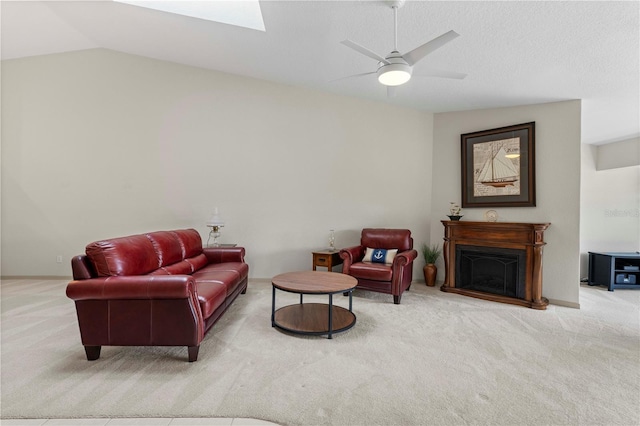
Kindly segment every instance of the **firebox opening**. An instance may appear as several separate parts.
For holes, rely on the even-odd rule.
[[[525,298],[525,268],[526,254],[525,250],[462,245],[457,245],[456,250],[456,287],[523,299]]]

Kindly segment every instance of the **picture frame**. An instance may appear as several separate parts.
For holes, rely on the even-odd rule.
[[[470,133],[461,134],[461,194],[463,208],[482,207],[532,207],[536,206],[535,167],[535,122],[514,125]]]

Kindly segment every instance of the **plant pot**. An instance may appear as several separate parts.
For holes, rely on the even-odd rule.
[[[434,286],[436,281],[437,272],[437,268],[435,264],[426,264],[423,269],[425,280],[426,285],[429,286]]]

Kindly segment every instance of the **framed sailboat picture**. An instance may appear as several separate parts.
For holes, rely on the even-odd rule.
[[[535,122],[521,124],[471,133],[461,134],[462,170],[462,207],[535,207]]]

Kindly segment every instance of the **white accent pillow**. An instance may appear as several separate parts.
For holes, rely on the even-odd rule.
[[[367,262],[376,263],[380,263],[388,265],[392,264],[396,255],[397,255],[398,249],[380,249],[366,248],[365,257],[364,255],[363,261]]]

